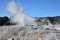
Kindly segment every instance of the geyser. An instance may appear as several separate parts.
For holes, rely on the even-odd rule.
[[[10,1],[7,6],[7,11],[10,12],[11,16],[14,16],[11,18],[11,22],[14,22],[18,24],[19,25],[23,26],[29,24],[34,24],[35,22],[34,23],[35,19],[25,14],[24,15],[23,8],[21,6],[17,5],[14,1]]]

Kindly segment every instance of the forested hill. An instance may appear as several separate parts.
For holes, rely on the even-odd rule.
[[[54,17],[35,17],[36,21],[37,22],[46,24],[47,22],[47,20],[49,20],[51,24],[60,24],[60,16],[56,16]],[[10,18],[6,16],[2,17],[0,17],[0,26],[7,25],[15,25],[15,23],[11,23],[10,20]]]
[[[36,21],[42,23],[42,22],[46,24],[48,19],[50,23],[54,25],[55,24],[60,24],[60,16],[55,16],[53,17],[36,17]]]
[[[10,22],[10,18],[6,16],[2,17],[0,17],[0,26],[8,25],[12,25],[14,24]]]

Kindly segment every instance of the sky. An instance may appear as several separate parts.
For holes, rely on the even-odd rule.
[[[24,7],[24,13],[33,17],[41,17],[54,16],[60,16],[60,0],[14,0],[16,3],[17,4],[23,7]],[[6,9],[7,4],[12,0],[0,0],[0,16],[6,16],[10,17],[11,15],[9,13]]]

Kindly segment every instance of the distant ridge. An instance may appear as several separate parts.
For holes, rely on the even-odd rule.
[[[60,16],[56,16],[52,17],[32,17],[35,18],[36,22],[47,24],[47,20],[49,20],[51,24],[54,24],[52,25],[56,24],[60,24]],[[0,26],[7,25],[16,25],[16,23],[14,23],[10,22],[10,18],[6,16],[2,17],[0,17]],[[44,21],[45,22],[42,21],[43,19]]]
[[[54,25],[55,24],[60,24],[60,16],[56,16],[52,17],[35,17],[37,22],[41,22],[44,18],[46,23],[47,20],[51,21],[49,22]]]

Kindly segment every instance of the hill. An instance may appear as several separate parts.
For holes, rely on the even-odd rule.
[[[34,17],[36,22],[39,23],[40,26],[41,24],[44,25],[44,24],[48,25],[50,23],[54,25],[56,24],[60,24],[60,16],[56,16],[52,17]],[[10,18],[6,16],[2,17],[0,17],[0,26],[5,25],[15,25],[17,23],[12,23],[10,20]]]

